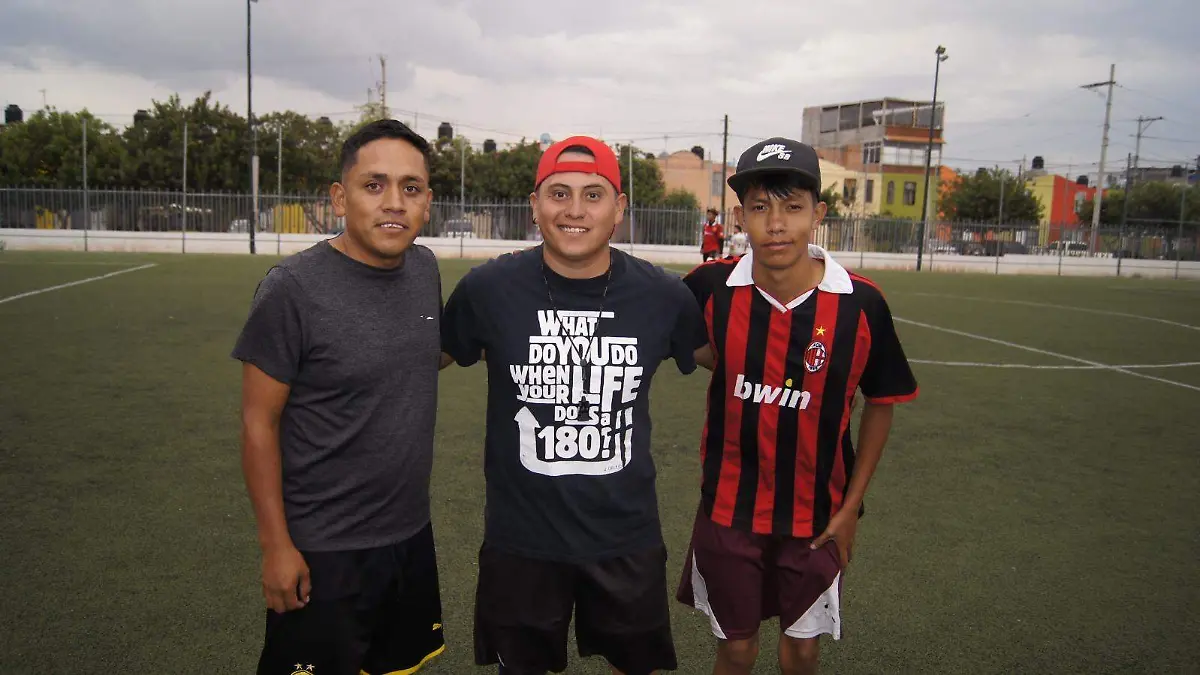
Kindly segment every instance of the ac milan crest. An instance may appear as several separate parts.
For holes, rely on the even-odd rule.
[[[807,348],[804,354],[804,364],[807,371],[811,373],[816,373],[824,367],[827,361],[827,350],[824,344],[819,341],[813,341]]]

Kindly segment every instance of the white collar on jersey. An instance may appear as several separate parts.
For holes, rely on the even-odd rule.
[[[822,291],[840,294],[852,294],[853,286],[848,273],[827,251],[817,245],[809,244],[809,255],[814,258],[825,260],[825,272],[822,280],[817,288]],[[729,287],[754,285],[752,276],[753,252],[749,250],[738,262],[726,282]],[[755,286],[762,296],[781,312],[790,311],[808,299],[813,292],[812,289],[784,305],[761,288]]]

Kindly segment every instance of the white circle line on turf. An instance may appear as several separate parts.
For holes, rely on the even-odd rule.
[[[1068,310],[1103,315],[1123,317],[1155,322],[1192,330],[1200,331],[1200,326],[1193,325],[1159,318],[1108,310],[1104,310],[1030,301],[989,298],[921,292],[913,292],[905,294],[918,296],[1000,303]]]
[[[156,263],[151,263],[135,267],[119,270],[109,273],[53,286],[43,288],[14,295],[0,298],[0,304],[2,304],[52,291],[71,287],[109,278],[127,273],[155,267]]]
[[[1200,361],[1159,364],[1073,365],[1054,365],[974,362],[948,361],[913,359],[909,359],[910,363],[926,365],[933,365],[955,367],[993,368],[1010,369],[1063,370],[1093,370],[1126,369],[1130,370],[1176,368],[1200,366]]]
[[[1108,365],[1082,358],[998,339],[898,317],[893,317],[894,321],[982,341],[1040,354],[1116,372],[1200,392],[1200,386],[1193,385],[1163,378],[1116,366]]]

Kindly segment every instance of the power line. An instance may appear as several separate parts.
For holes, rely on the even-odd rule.
[[[1186,139],[1172,138],[1143,135],[1142,139],[1181,143],[1200,143],[1200,139]]]
[[[1173,106],[1186,108],[1200,113],[1200,109],[1192,105],[1169,99],[1147,92],[1122,85],[1116,85],[1131,93],[1137,94],[1163,102]]]

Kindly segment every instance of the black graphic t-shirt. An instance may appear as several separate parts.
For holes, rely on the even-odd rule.
[[[580,562],[622,555],[662,544],[655,487],[655,466],[650,453],[650,383],[660,363],[671,358],[685,375],[695,369],[694,350],[708,342],[701,313],[691,293],[676,275],[614,249],[610,276],[579,280],[561,277],[543,265],[541,246],[500,257],[473,269],[459,283],[446,303],[442,325],[442,347],[461,366],[470,366],[485,357],[488,371],[488,401],[485,450],[486,497],[485,540],[491,545],[533,558]]]

